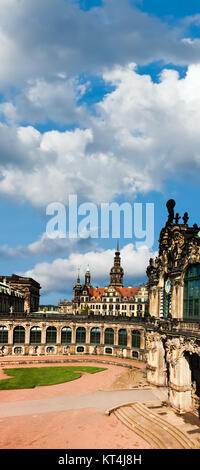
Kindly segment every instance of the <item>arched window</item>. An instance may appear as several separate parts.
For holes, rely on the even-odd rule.
[[[199,299],[200,295],[200,264],[196,264],[189,266],[188,269],[187,268],[184,279],[184,303],[183,314],[184,318],[190,318],[196,319],[200,318],[200,303]]]
[[[127,330],[125,329],[120,329],[118,332],[118,345],[121,346],[127,346]]]
[[[53,326],[49,326],[46,331],[46,343],[49,344],[55,344],[57,339],[57,331],[56,327]]]
[[[18,344],[21,343],[21,344],[25,343],[25,331],[24,327],[20,326],[17,326],[14,328],[13,339],[14,344]]]
[[[140,332],[137,330],[132,330],[132,347],[139,349],[140,349]]]
[[[76,343],[85,343],[86,341],[86,329],[83,327],[78,327],[76,331]]]
[[[33,327],[32,327],[30,331],[30,344],[41,344],[41,328],[37,326]]]
[[[105,334],[104,339],[105,344],[110,345],[114,345],[114,332],[112,328],[108,328],[105,330]]]
[[[71,343],[72,335],[72,329],[69,327],[63,327],[61,331],[61,344],[69,344]]]
[[[5,326],[0,326],[0,343],[8,343],[8,328]]]
[[[100,344],[100,328],[96,327],[95,327],[91,329],[90,334],[90,343],[93,344]]]

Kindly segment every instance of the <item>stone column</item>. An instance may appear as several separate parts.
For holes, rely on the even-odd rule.
[[[177,286],[176,286],[174,281],[172,281],[171,286],[171,314],[173,318],[177,318]]]
[[[145,334],[144,330],[139,330],[140,332],[140,349],[145,349]]]
[[[191,372],[189,364],[186,358],[182,355],[175,363],[171,362],[169,365],[169,399],[170,405],[181,412],[186,412],[192,410],[192,395],[191,376]]]
[[[13,345],[13,326],[14,325],[10,324],[8,326],[8,345]]]
[[[105,328],[106,327],[102,326],[99,328],[101,329],[100,336],[100,344],[103,345],[104,343],[104,336]]]
[[[113,330],[114,328],[114,346],[118,346],[118,327],[114,327]]]
[[[61,344],[61,328],[63,328],[59,325],[58,327],[57,325],[57,339],[56,344],[59,345]]]
[[[178,295],[177,293],[178,300],[177,317],[178,318],[183,318],[183,298],[184,288],[184,284],[181,280],[178,286]]]
[[[150,289],[149,296],[149,312],[151,316],[159,317],[159,306],[160,308],[158,292],[158,287],[154,287]]]
[[[183,318],[183,288],[182,281],[179,279],[173,282],[172,288],[171,307],[171,313],[173,318]]]
[[[127,332],[127,347],[130,348],[132,347],[132,334],[131,329],[128,329]]]
[[[72,344],[75,344],[76,342],[76,326],[74,323],[72,326]]]
[[[159,334],[155,333],[149,333],[147,337],[147,347],[148,351],[147,358],[147,381],[152,384],[158,386],[167,386],[167,369],[165,359],[165,353],[162,341]]]
[[[45,345],[46,341],[46,324],[42,324],[41,327],[42,331],[41,332],[41,345]]]
[[[25,343],[27,346],[30,342],[30,324],[26,324],[25,327]]]
[[[90,329],[93,327],[89,328],[91,327],[88,325],[85,326],[86,330],[86,344],[90,344]]]

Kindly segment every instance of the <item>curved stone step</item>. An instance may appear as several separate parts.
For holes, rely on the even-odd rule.
[[[114,410],[114,413],[125,425],[138,434],[155,449],[194,449],[198,447],[186,434],[179,429],[160,417],[150,411],[145,405],[138,402],[125,406],[121,406]]]
[[[146,418],[148,412],[148,420],[152,422],[154,424],[158,424],[162,429],[166,430],[169,435],[173,438],[185,449],[192,449],[196,446],[194,442],[182,431],[177,427],[174,426],[148,409],[144,404],[140,403],[136,403],[133,405],[136,410]]]
[[[158,435],[155,435],[152,431],[151,435],[148,434],[146,429],[142,426],[137,423],[137,417],[134,421],[133,417],[130,418],[125,412],[123,408],[119,408],[114,411],[115,416],[129,428],[141,437],[147,442],[148,442],[153,449],[162,449],[166,448],[163,443],[160,439]]]

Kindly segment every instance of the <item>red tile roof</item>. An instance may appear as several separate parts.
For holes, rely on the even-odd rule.
[[[126,298],[134,297],[138,291],[139,291],[140,287],[114,287],[116,291],[120,293],[122,297],[128,297]],[[101,298],[102,296],[108,288],[107,287],[103,288],[96,288],[90,287],[89,291],[92,298],[93,297],[96,299]]]

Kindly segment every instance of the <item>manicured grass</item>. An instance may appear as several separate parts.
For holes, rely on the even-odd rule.
[[[37,386],[51,385],[71,381],[81,377],[81,371],[87,372],[91,374],[105,370],[105,368],[94,367],[90,366],[57,366],[55,367],[43,367],[23,368],[3,369],[4,373],[13,378],[0,380],[0,390],[5,390],[22,389],[33,388]]]

